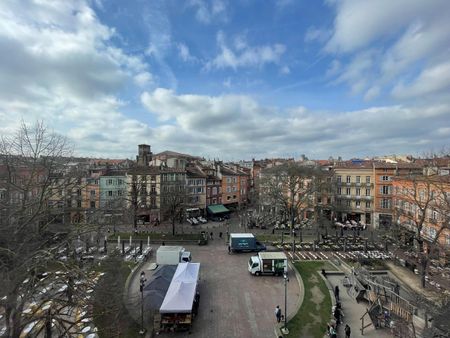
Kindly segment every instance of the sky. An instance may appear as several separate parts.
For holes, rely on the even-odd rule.
[[[330,0],[320,1],[298,0],[78,0],[65,1],[38,0],[1,0],[0,8],[0,136],[12,136],[22,120],[29,125],[40,119],[52,130],[68,137],[77,155],[108,158],[134,158],[140,143],[150,144],[154,153],[171,150],[212,159],[234,160],[275,157],[298,157],[302,154],[314,159],[366,157],[387,154],[421,154],[440,150],[450,144],[450,0]]]

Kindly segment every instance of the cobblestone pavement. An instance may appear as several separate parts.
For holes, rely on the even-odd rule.
[[[206,246],[185,246],[192,254],[192,262],[201,262],[199,289],[201,298],[198,317],[194,320],[192,332],[189,336],[201,338],[220,337],[237,337],[254,338],[275,337],[274,328],[276,323],[274,311],[276,305],[280,305],[284,313],[284,281],[282,277],[265,276],[257,277],[251,275],[247,270],[247,264],[251,253],[235,254],[228,254],[227,247],[224,239],[221,240],[217,237]],[[294,312],[298,304],[300,288],[293,271],[289,271],[291,281],[288,284],[288,313]],[[136,294],[139,287],[138,277],[131,282],[130,294],[131,298],[137,299]],[[161,333],[159,337],[184,337],[188,333]],[[134,316],[138,315],[137,311]]]

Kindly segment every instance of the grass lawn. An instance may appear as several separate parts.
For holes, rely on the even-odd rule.
[[[140,326],[130,316],[123,303],[123,294],[125,282],[133,267],[132,263],[119,261],[120,258],[114,258],[104,262],[98,269],[106,274],[100,279],[99,283],[95,289],[93,305],[93,316],[95,325],[98,329],[99,338],[120,337],[126,338],[143,337],[139,334]]]
[[[326,262],[299,262],[294,264],[301,276],[303,280],[305,291],[304,299],[300,309],[293,319],[288,322],[289,337],[306,337],[323,338],[326,331],[326,326],[330,319],[331,313],[331,300],[328,289],[325,283],[318,273],[323,268],[327,270],[335,269]]]

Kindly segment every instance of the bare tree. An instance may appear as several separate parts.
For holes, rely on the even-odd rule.
[[[77,299],[82,300],[74,291],[73,284],[74,279],[86,277],[84,273],[71,253],[65,262],[58,260],[57,256],[63,252],[71,252],[73,240],[83,229],[79,228],[55,226],[55,222],[67,213],[69,194],[78,182],[68,164],[71,151],[66,139],[47,130],[43,123],[38,121],[32,128],[23,123],[13,137],[1,137],[0,148],[0,307],[4,309],[6,328],[5,336],[15,338],[20,336],[26,326],[37,322],[36,327],[48,327],[49,317],[56,325],[61,324],[61,330],[73,330],[75,319],[69,312],[71,304]],[[66,287],[55,290],[55,283],[64,283]],[[61,270],[58,275],[51,273],[56,269]],[[28,313],[24,313],[24,309],[31,309]]]
[[[407,240],[411,244],[415,244],[416,251],[421,265],[421,277],[422,287],[426,286],[426,275],[430,257],[430,253],[436,248],[444,244],[441,239],[441,233],[449,229],[449,201],[450,185],[449,176],[442,176],[433,174],[425,176],[420,175],[407,177],[397,180],[401,183],[395,187],[395,212],[399,223],[410,230],[411,235]],[[427,247],[425,251],[425,243]]]
[[[321,193],[325,184],[328,184],[326,178],[329,174],[318,167],[301,165],[297,163],[287,163],[270,168],[264,170],[260,183],[261,203],[268,203],[276,210],[285,217],[292,229],[294,228],[295,222],[303,219],[307,211],[313,211],[317,222],[318,217],[317,210],[317,195]]]
[[[166,184],[162,186],[161,197],[162,213],[165,218],[169,220],[172,226],[172,234],[175,235],[175,224],[177,220],[182,220],[186,204],[186,199],[185,184],[184,180],[176,180],[172,182],[166,182]]]

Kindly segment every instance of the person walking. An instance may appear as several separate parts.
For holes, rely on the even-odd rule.
[[[344,330],[345,334],[345,338],[350,338],[351,330],[350,326],[347,323]]]
[[[213,240],[213,232],[210,232],[210,239]]]
[[[338,285],[336,285],[335,288],[335,295],[336,301],[337,301],[341,300],[339,298],[339,293],[340,291]]]
[[[219,232],[219,238],[222,239],[222,237],[223,233],[221,232]]]
[[[279,306],[280,305],[277,305],[275,311],[275,315],[278,323],[282,322],[281,321],[282,314],[281,309]]]

